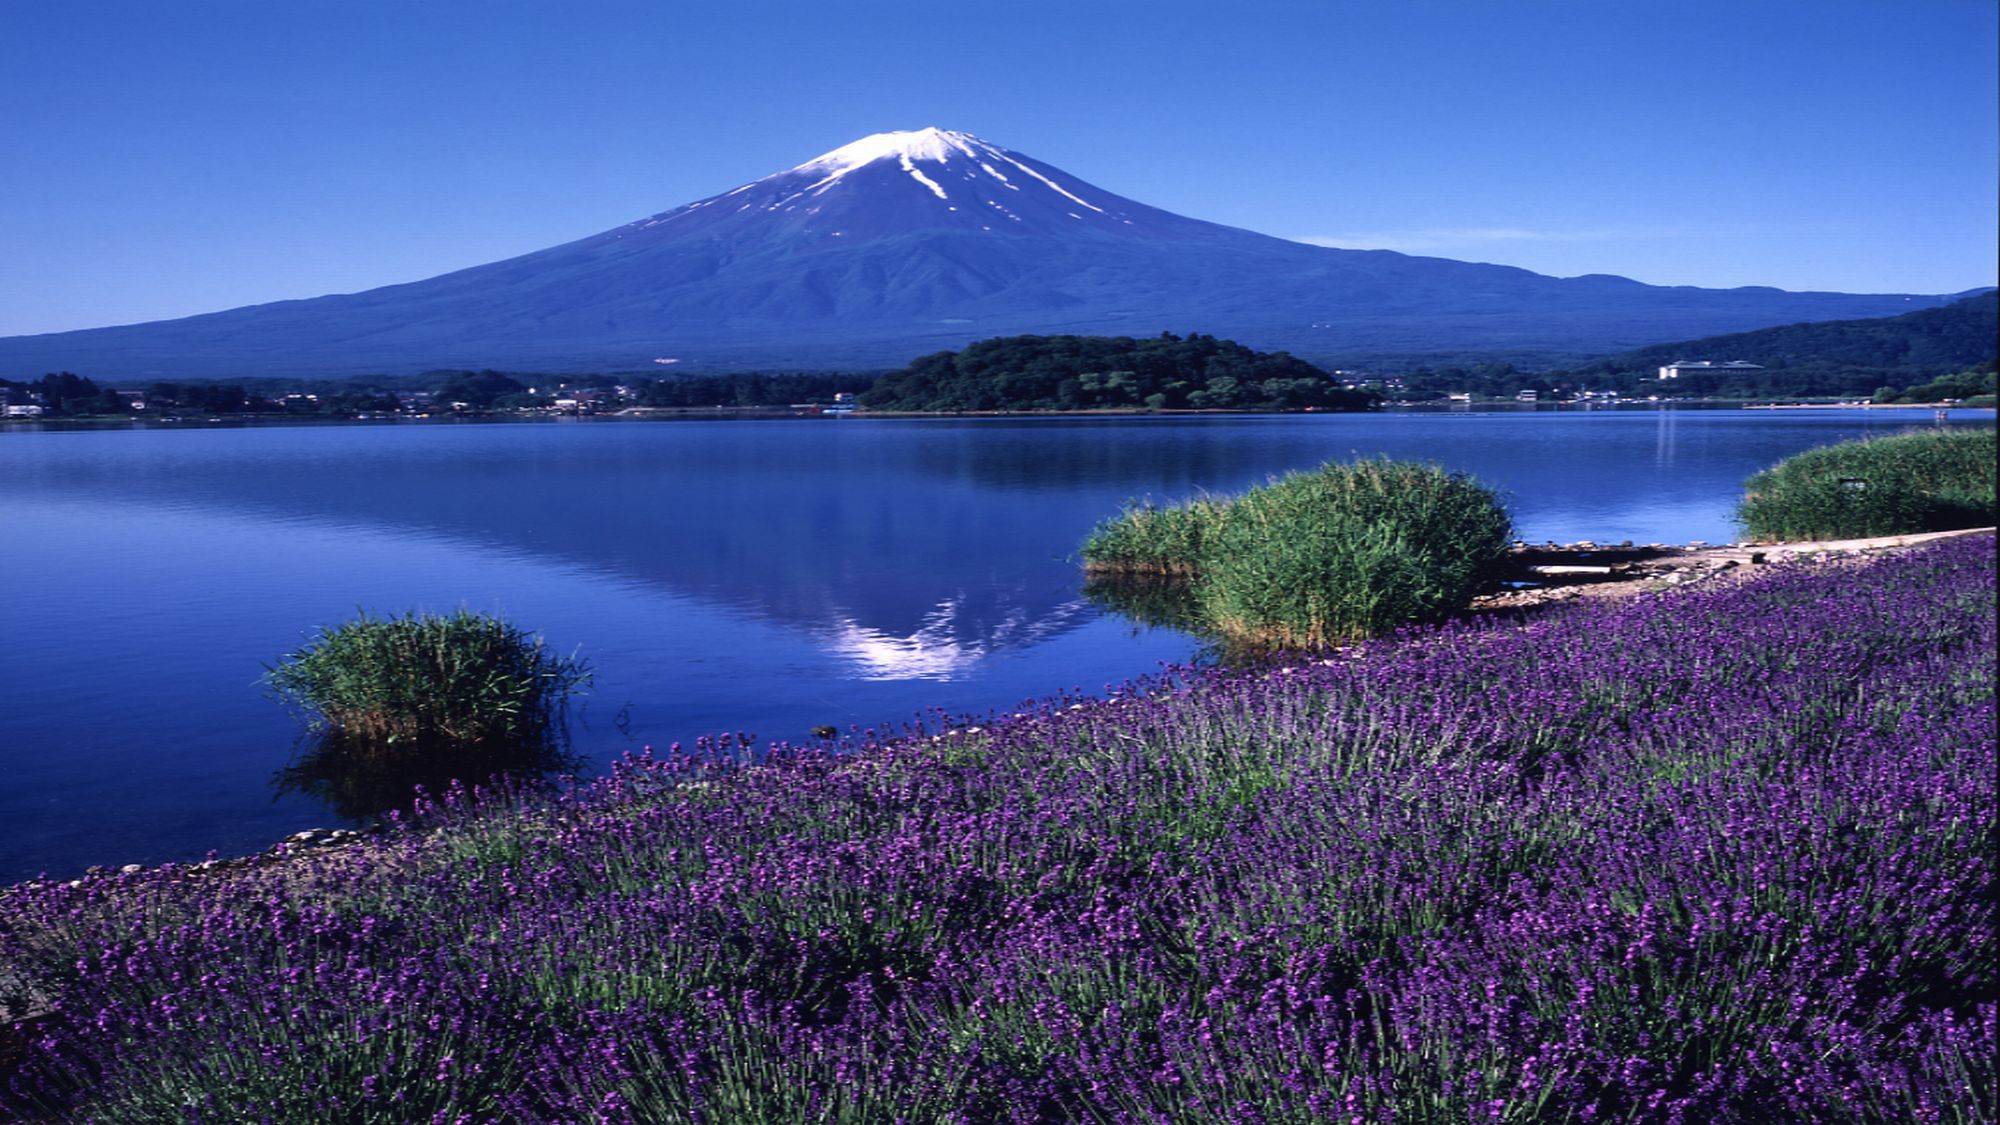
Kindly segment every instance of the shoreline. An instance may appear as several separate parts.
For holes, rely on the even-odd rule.
[[[2000,528],[1986,527],[1856,539],[1772,543],[1600,544],[1588,540],[1565,544],[1517,542],[1511,553],[1518,573],[1532,577],[1533,588],[1509,589],[1476,596],[1466,610],[1469,616],[1508,615],[1525,619],[1537,611],[1574,600],[1635,597],[1717,580],[1744,581],[1770,572],[1769,565],[1805,557],[1861,560],[1951,538],[2000,534]],[[177,872],[183,877],[247,873],[313,855],[324,855],[380,837],[383,827],[380,823],[357,829],[308,828],[293,832],[260,851],[195,861],[154,864],[93,865],[72,878],[41,876],[0,885],[0,903],[20,888],[57,883],[77,885],[89,880],[111,879],[151,872]]]
[[[1744,580],[1765,572],[1767,566],[1804,557],[1858,559],[1897,552],[1944,539],[2000,533],[1994,526],[1865,538],[1763,543],[1746,541],[1730,544],[1710,544],[1698,541],[1682,545],[1578,542],[1569,544],[1517,545],[1511,553],[1521,580],[1533,586],[1476,596],[1470,608],[1471,613],[1519,612],[1582,598],[1618,598],[1658,592],[1712,579]]]
[[[1495,413],[1697,410],[1820,411],[1843,410],[1996,413],[1996,406],[1948,403],[1792,402],[1763,399],[1710,399],[1518,402],[1500,399],[1478,402],[1392,401],[1361,409],[1302,408],[1293,410],[1122,407],[1068,410],[974,410],[952,411],[833,410],[804,405],[684,407],[630,407],[589,414],[545,412],[342,416],[251,414],[228,416],[108,416],[0,419],[0,433],[57,431],[77,429],[238,428],[257,426],[311,426],[413,424],[490,424],[495,423],[707,420],[1012,418],[1285,417],[1304,415],[1336,416],[1413,413],[1477,415]]]
[[[1948,411],[1953,410],[1996,410],[1995,406],[1968,406],[1958,402],[1910,403],[1843,402],[1839,403],[1746,401],[1743,409],[1772,410],[1857,409],[1889,409]]]

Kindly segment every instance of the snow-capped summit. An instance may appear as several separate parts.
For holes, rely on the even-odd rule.
[[[996,157],[1000,151],[969,134],[932,127],[911,131],[893,131],[873,134],[835,149],[791,169],[795,172],[821,170],[840,175],[851,169],[880,159],[919,160],[948,163],[954,153],[979,160],[981,149]]]
[[[671,225],[676,238],[721,216],[762,213],[780,217],[777,226],[795,237],[865,239],[920,229],[950,228],[988,233],[1079,233],[1090,228],[1121,237],[1176,234],[1189,235],[1209,225],[1161,212],[1096,188],[1052,167],[964,132],[930,128],[872,134],[771,176],[632,225],[626,231],[633,234]]]
[[[889,366],[981,338],[1027,332],[1132,335],[1199,331],[1310,356],[1359,352],[1604,351],[1793,322],[1888,315],[1946,303],[1951,297],[1661,288],[1613,277],[1550,278],[1510,267],[1313,246],[1173,214],[1106,191],[1053,166],[966,133],[934,128],[873,134],[743,186],[578,241],[408,284],[136,325],[0,340],[0,378],[67,369],[98,377],[414,371],[447,366],[556,371],[645,369],[664,355],[696,368]]]
[[[961,179],[975,182],[982,176],[1013,192],[1022,190],[1019,181],[1042,184],[1074,205],[1102,213],[1102,209],[1023,163],[1015,155],[966,133],[928,127],[917,131],[876,133],[825,154],[789,171],[821,176],[808,191],[818,193],[855,170],[877,162],[893,160],[902,171],[941,200],[951,198],[937,180],[916,167],[917,162],[948,167],[957,161]]]
[[[1102,209],[1025,165],[1008,152],[970,134],[932,126],[911,132],[877,132],[792,168],[792,172],[821,175],[808,191],[821,192],[857,168],[883,160],[894,160],[899,169],[943,201],[952,198],[936,180],[918,168],[918,162],[950,166],[956,157],[962,177],[972,181],[982,175],[1012,191],[1021,189],[1001,168],[1012,171],[1016,177],[1037,180],[1070,202],[1102,213]]]

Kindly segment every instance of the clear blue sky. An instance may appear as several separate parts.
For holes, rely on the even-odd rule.
[[[1512,264],[1555,275],[1614,272],[1652,283],[1938,293],[1994,284],[2000,129],[1996,0],[1200,0],[673,2],[454,0],[26,0],[0,5],[0,335],[125,323],[409,281],[567,241],[740,185],[872,132],[937,124],[1039,157],[1103,188],[1176,212],[1290,238]]]

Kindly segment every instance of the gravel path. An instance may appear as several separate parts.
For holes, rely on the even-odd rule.
[[[1474,599],[1474,612],[1509,612],[1583,598],[1627,597],[1702,581],[1742,579],[1758,575],[1767,564],[1800,559],[1859,559],[1945,538],[1996,533],[1994,527],[1871,538],[1767,544],[1746,543],[1715,545],[1697,542],[1684,545],[1579,542],[1568,544],[1518,545],[1513,553],[1514,573],[1509,589]]]

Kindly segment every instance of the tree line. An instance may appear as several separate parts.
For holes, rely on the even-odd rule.
[[[858,399],[872,409],[919,411],[1146,409],[1365,409],[1374,399],[1368,393],[1344,389],[1323,370],[1288,353],[1260,353],[1236,342],[1194,332],[1184,337],[1165,333],[1153,338],[1023,335],[979,341],[960,350],[934,353],[883,375]]]
[[[1508,398],[1530,389],[1545,397],[1569,397],[1585,391],[1614,391],[1623,396],[1669,393],[1677,397],[1746,398],[1820,397],[1877,398],[1881,401],[1934,401],[1991,392],[1991,381],[1982,374],[1994,370],[1996,334],[2000,334],[2000,297],[1991,291],[1944,306],[1891,317],[1799,324],[1651,346],[1553,368],[1498,361],[1454,362],[1403,370],[1401,398],[1420,401],[1461,394]],[[1670,383],[1659,380],[1658,369],[1678,361],[1741,360],[1759,367],[1683,372]]]
[[[1738,360],[1761,365],[1764,369],[1684,373],[1672,383],[1676,396],[1767,397],[1801,396],[1869,397],[1885,386],[1900,392],[1948,373],[1991,371],[2000,327],[2000,296],[1988,292],[1943,306],[1891,317],[1798,324],[1647,347],[1559,372],[1551,376],[1624,392],[1658,386],[1657,369],[1680,360]]]
[[[311,391],[248,383],[228,382],[207,383],[158,381],[124,386],[106,385],[65,370],[22,381],[0,379],[0,406],[38,406],[45,418],[175,414],[228,415],[269,414],[348,415],[367,412],[396,410],[400,404],[393,393],[383,388],[350,383],[330,384]]]

